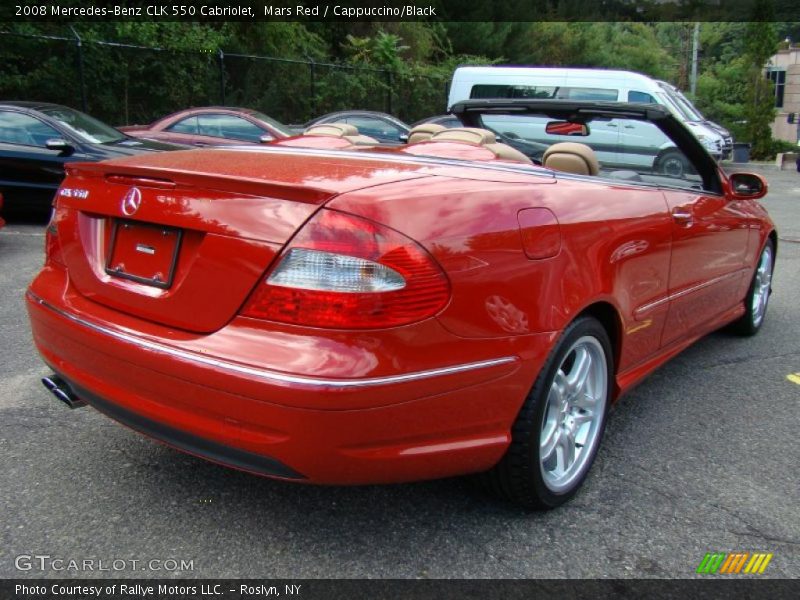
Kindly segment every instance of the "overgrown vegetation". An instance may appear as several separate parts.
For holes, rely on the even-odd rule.
[[[253,107],[284,121],[298,123],[328,111],[350,108],[390,111],[408,122],[445,111],[447,86],[456,65],[490,63],[621,68],[639,71],[688,89],[693,23],[517,22],[486,22],[445,23],[305,23],[291,22],[227,23],[83,23],[72,30],[56,24],[9,24],[11,33],[58,36],[65,40],[45,40],[17,35],[0,35],[0,97],[54,101],[81,107],[76,33],[82,38],[83,69],[89,111],[112,124],[142,123],[187,106],[223,103]],[[769,127],[774,115],[772,86],[763,75],[764,65],[786,35],[800,37],[800,24],[748,23],[702,23],[700,30],[701,53],[695,102],[708,118],[727,126],[739,140],[753,143],[753,157],[767,157],[773,150]],[[97,44],[98,40],[155,48],[150,50]],[[252,56],[277,57],[283,61],[266,60]]]

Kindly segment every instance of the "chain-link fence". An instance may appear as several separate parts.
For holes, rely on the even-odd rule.
[[[256,109],[286,123],[302,123],[316,116],[337,110],[362,109],[387,112],[409,122],[446,111],[448,79],[410,72],[401,74],[386,70],[357,66],[223,52],[187,52],[102,41],[88,41],[77,38],[0,32],[0,98],[54,102],[79,108],[112,125],[143,124],[175,111],[194,106],[215,105],[239,106]]]

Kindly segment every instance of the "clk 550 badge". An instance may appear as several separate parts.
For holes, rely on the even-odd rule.
[[[121,204],[121,209],[124,214],[128,216],[131,216],[137,212],[141,204],[142,199],[140,190],[133,186],[126,194],[123,198]]]
[[[59,192],[59,196],[81,199],[87,199],[89,196],[89,191],[85,189],[71,188],[61,188]]]

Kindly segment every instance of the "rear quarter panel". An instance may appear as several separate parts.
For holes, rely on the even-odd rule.
[[[661,191],[588,181],[531,177],[496,181],[443,177],[397,183],[345,194],[331,201],[328,207],[361,215],[392,227],[422,243],[444,268],[452,284],[452,300],[439,316],[440,322],[454,334],[467,338],[492,338],[561,331],[586,307],[598,301],[610,304],[618,314],[622,342],[618,366],[621,371],[658,351],[667,306],[650,312],[641,322],[634,317],[637,308],[664,297],[667,293],[671,237],[671,223]],[[523,248],[518,212],[535,207],[546,208],[556,216],[561,242],[556,255],[542,259],[529,259]],[[537,230],[525,232],[535,240]]]

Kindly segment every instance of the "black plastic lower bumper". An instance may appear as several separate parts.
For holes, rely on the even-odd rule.
[[[304,480],[305,477],[272,457],[253,453],[214,442],[154,421],[119,406],[73,383],[59,375],[77,397],[107,416],[136,431],[180,450],[223,465],[261,475],[286,479]]]

